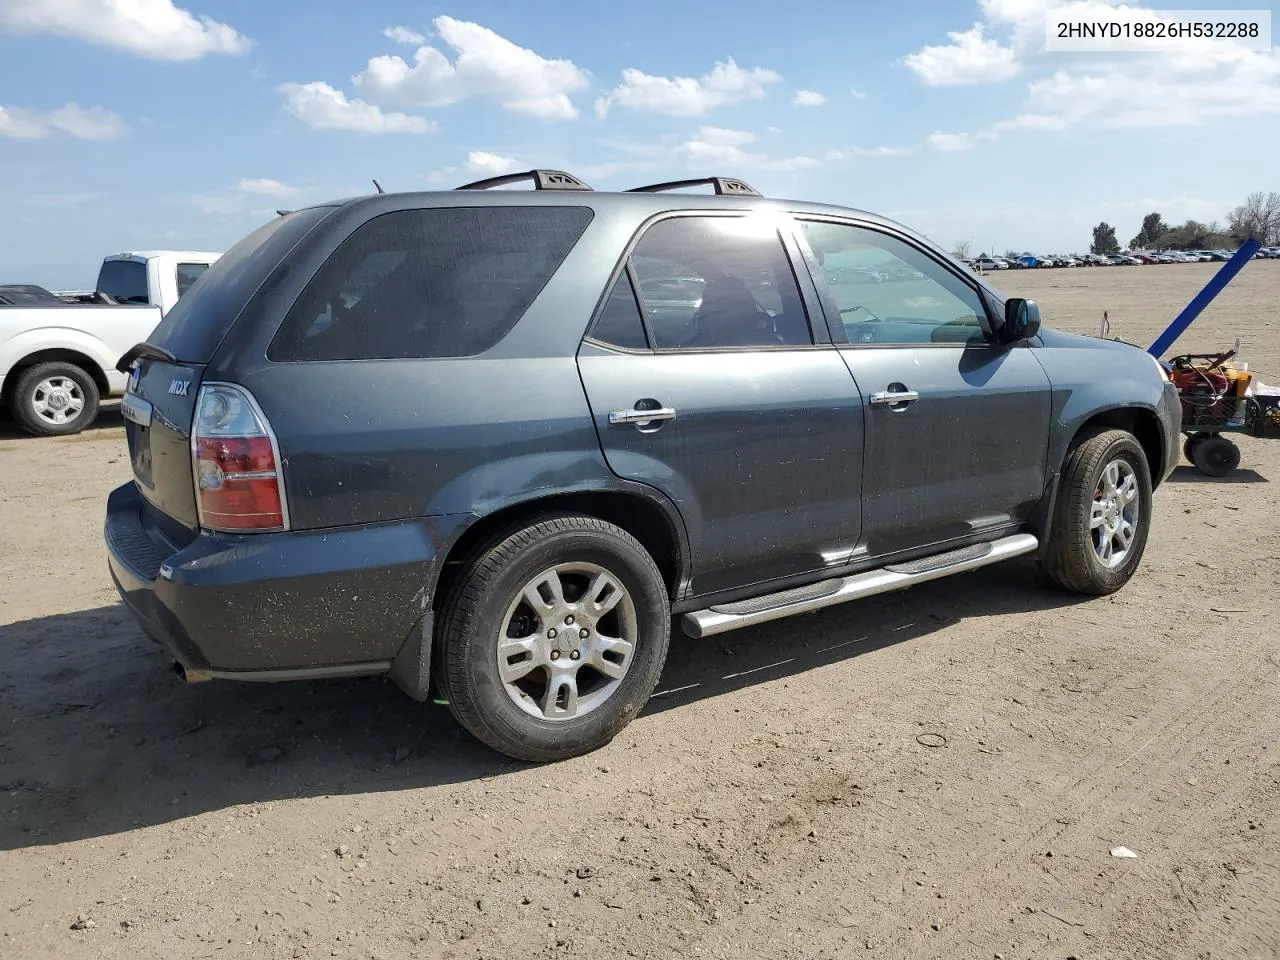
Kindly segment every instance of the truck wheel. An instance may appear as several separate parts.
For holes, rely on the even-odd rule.
[[[579,514],[549,517],[503,537],[475,553],[448,596],[436,638],[436,677],[456,719],[482,742],[511,757],[540,763],[584,754],[608,743],[644,706],[661,674],[669,643],[670,611],[666,584],[652,558],[634,538],[613,524]]]
[[[88,372],[71,363],[55,361],[35,364],[21,372],[11,398],[13,416],[27,432],[39,436],[53,436],[79,433],[96,418],[100,397],[97,385]]]
[[[1197,443],[1193,449],[1191,458],[1198,471],[1205,475],[1213,477],[1222,477],[1237,469],[1242,455],[1237,445],[1225,437],[1218,435],[1205,438]]]
[[[1136,571],[1147,541],[1151,517],[1152,489],[1149,467],[1143,449],[1132,434],[1119,430],[1108,430],[1084,439],[1069,455],[1062,474],[1049,542],[1041,564],[1051,579],[1061,587],[1074,592],[1095,595],[1111,594],[1125,585]]]

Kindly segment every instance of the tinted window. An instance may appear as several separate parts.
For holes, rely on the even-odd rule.
[[[648,343],[642,317],[629,275],[624,271],[619,277],[607,302],[591,331],[591,337],[597,341],[629,349],[647,349]]]
[[[977,291],[943,266],[910,245],[891,236],[857,226],[804,221],[803,230],[819,264],[829,310],[839,315],[848,340],[853,343],[977,343],[985,341],[981,320],[985,308]]]
[[[806,315],[792,270],[776,228],[763,220],[749,217],[678,217],[658,222],[643,235],[631,260],[641,300],[657,348],[755,347],[808,344],[812,342]]]
[[[338,360],[469,356],[489,350],[511,329],[555,272],[591,220],[591,209],[578,207],[494,207],[411,210],[381,215],[358,229],[324,264],[291,309],[267,353],[272,360]]]
[[[97,282],[97,290],[107,294],[118,302],[149,304],[146,265],[141,262],[126,260],[109,260],[102,264]]]
[[[206,363],[251,297],[299,241],[335,208],[315,207],[274,218],[238,242],[207,270],[203,280],[178,301],[151,334],[149,341],[170,351],[181,361]]]
[[[177,292],[179,297],[185,294],[190,287],[207,271],[209,265],[205,263],[178,263],[176,269],[176,276]]]

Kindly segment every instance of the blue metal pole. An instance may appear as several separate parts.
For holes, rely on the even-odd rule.
[[[1198,317],[1262,246],[1258,240],[1247,240],[1233,256],[1183,310],[1146,351],[1158,359],[1185,331]]]

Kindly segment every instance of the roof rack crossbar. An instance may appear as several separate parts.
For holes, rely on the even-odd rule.
[[[476,181],[454,188],[458,190],[478,190],[489,189],[523,181],[532,181],[535,190],[591,191],[591,187],[579,179],[563,171],[544,169],[535,169],[523,172],[501,175]]]
[[[625,192],[662,192],[695,186],[711,185],[716,195],[745,196],[760,197],[760,193],[744,181],[736,178],[716,177],[708,177],[659,183],[633,188]]]

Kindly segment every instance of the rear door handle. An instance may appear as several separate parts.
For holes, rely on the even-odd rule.
[[[667,421],[676,419],[677,412],[674,408],[661,407],[653,409],[636,409],[613,411],[608,414],[609,424],[630,424],[643,425],[653,421]]]
[[[897,390],[872,393],[870,397],[870,404],[874,406],[905,406],[919,400],[919,392],[912,390]]]

